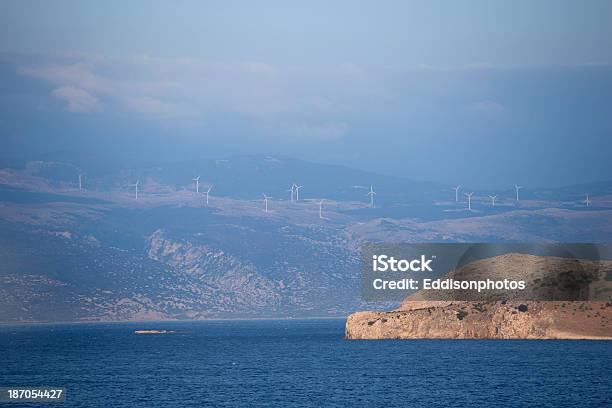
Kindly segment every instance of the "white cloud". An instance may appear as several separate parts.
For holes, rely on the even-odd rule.
[[[26,67],[19,70],[20,73],[43,80],[55,86],[72,86],[91,91],[102,91],[105,87],[102,79],[92,72],[92,66],[87,64],[79,63],[59,64],[54,63],[36,67]]]
[[[280,115],[291,114],[302,115],[315,114],[334,115],[346,113],[353,108],[354,101],[372,97],[374,88],[372,81],[363,68],[354,64],[326,67],[310,67],[280,66],[254,61],[245,61],[233,63],[216,63],[194,58],[157,58],[145,56],[117,57],[86,56],[52,57],[45,56],[37,63],[28,62],[19,68],[20,73],[43,81],[54,87],[69,87],[78,88],[96,98],[104,98],[108,108],[127,109],[142,114],[158,115],[160,111],[170,113],[172,117],[204,115],[208,113],[230,112],[257,119],[272,119]]]
[[[82,57],[65,61],[58,57],[56,61],[21,67],[18,71],[24,75],[39,79],[55,87],[73,89],[78,89],[94,98],[107,98],[110,106],[138,113],[167,118],[202,116],[209,112],[229,111],[252,117],[271,117],[283,112],[300,110],[298,98],[286,72],[280,72],[278,68],[271,65],[257,62],[242,62],[229,64],[211,63],[201,60],[189,58],[168,59],[137,56],[124,58]],[[73,111],[80,111],[77,106]]]
[[[98,99],[82,89],[71,86],[66,86],[54,89],[51,93],[54,97],[63,101],[66,102],[68,111],[78,113],[83,113],[92,112],[98,109],[99,105]]]
[[[187,120],[191,123],[203,123],[211,118],[234,118],[273,137],[317,140],[342,138],[349,134],[351,127],[364,117],[376,117],[386,121],[398,120],[405,126],[414,128],[433,119],[443,123],[446,115],[459,109],[489,115],[499,114],[506,111],[494,89],[478,73],[483,70],[493,70],[497,73],[498,68],[482,65],[441,69],[433,67],[364,66],[350,63],[326,66],[298,66],[274,65],[256,61],[246,61],[227,63],[212,62],[196,58],[158,58],[146,56],[115,57],[95,56],[46,56],[22,62],[20,73],[47,83],[54,97],[66,101],[69,112],[89,112],[98,110],[103,100],[105,114],[139,115],[161,120]],[[446,106],[446,110],[437,108],[441,105]]]

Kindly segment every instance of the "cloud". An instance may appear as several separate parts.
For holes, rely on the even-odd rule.
[[[92,66],[82,63],[74,63],[62,64],[52,63],[34,67],[23,67],[17,71],[22,74],[43,80],[55,86],[66,86],[68,85],[91,91],[102,91],[105,87],[102,79],[92,72]]]
[[[514,110],[511,102],[507,107],[499,101],[509,100],[508,91],[498,85],[509,78],[531,78],[533,72],[525,68],[501,67],[484,64],[452,67],[369,65],[349,63],[326,65],[289,65],[273,64],[257,61],[217,62],[196,58],[161,58],[137,55],[124,57],[73,55],[66,56],[41,55],[30,58],[13,57],[19,73],[44,83],[53,97],[66,102],[68,110],[77,113],[97,111],[105,115],[137,116],[148,120],[173,121],[172,125],[184,123],[197,126],[227,120],[258,132],[257,136],[265,137],[269,135],[282,139],[315,140],[337,139],[360,134],[362,124],[393,129],[414,139],[437,133],[443,133],[460,122],[458,112],[493,117]]]
[[[68,111],[78,113],[86,113],[96,111],[99,107],[99,100],[86,91],[82,89],[71,86],[58,87],[51,92],[51,95],[60,100],[66,102]]]
[[[310,123],[324,121],[324,125],[296,125],[284,132],[285,137],[305,138],[307,134],[316,139],[342,137],[348,128],[343,117],[356,110],[355,102],[382,97],[373,93],[373,86],[364,68],[351,64],[329,67],[302,67],[274,65],[256,61],[244,61],[232,63],[212,62],[195,58],[159,58],[144,56],[116,57],[92,56],[45,56],[24,61],[17,69],[20,74],[37,79],[50,85],[52,96],[66,101],[70,112],[90,112],[96,110],[103,99],[106,114],[138,114],[160,119],[189,119],[202,120],[221,115],[236,115],[251,121],[286,123]]]
[[[56,61],[44,62],[19,67],[18,72],[23,75],[38,79],[62,91],[52,91],[52,96],[64,98],[74,97],[77,89],[82,97],[87,93],[92,99],[104,97],[117,110],[123,109],[137,113],[166,118],[191,117],[224,111],[255,117],[270,117],[288,110],[298,110],[299,107],[287,76],[280,73],[276,66],[258,62],[243,62],[227,64],[207,62],[203,60],[190,58],[156,58],[139,56],[118,58],[112,57],[57,57]],[[70,110],[76,112],[84,111],[85,106],[74,106]]]

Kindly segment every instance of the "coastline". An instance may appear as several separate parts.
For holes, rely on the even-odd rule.
[[[518,340],[588,340],[607,341],[612,340],[612,308],[610,302],[527,302],[525,312],[518,311],[519,304],[495,302],[485,303],[457,302],[417,302],[405,302],[403,309],[386,312],[359,312],[351,314],[347,319],[345,329],[345,340],[416,339],[469,339]]]

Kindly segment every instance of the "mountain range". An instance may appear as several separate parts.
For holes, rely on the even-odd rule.
[[[148,163],[126,167],[116,160],[63,152],[34,160],[5,162],[0,171],[0,322],[181,319],[275,317],[343,316],[355,310],[393,307],[389,304],[368,304],[360,299],[359,246],[366,242],[609,242],[612,235],[612,182],[554,188],[522,188],[520,201],[516,201],[512,186],[506,191],[476,190],[469,212],[462,196],[457,203],[451,186],[380,175],[338,166],[319,164],[278,156],[238,156],[172,163]],[[293,182],[302,185],[299,201],[293,203],[289,190]],[[367,194],[371,185],[376,192],[372,209]],[[262,194],[270,195],[269,212],[265,212]],[[212,185],[208,206],[201,192]],[[200,194],[196,193],[193,178],[200,175]],[[488,194],[499,195],[495,206],[491,205]],[[132,185],[140,180],[138,200]],[[78,174],[82,175],[83,189],[78,188]],[[591,205],[582,202],[588,193]]]

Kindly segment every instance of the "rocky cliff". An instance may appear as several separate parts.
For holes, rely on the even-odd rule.
[[[349,316],[346,323],[346,339],[419,339],[423,338],[450,339],[612,339],[612,302],[602,301],[475,301],[430,300],[435,296],[440,300],[439,293],[421,291],[406,299],[398,310],[387,312],[358,312]],[[510,276],[512,272],[503,265],[520,265],[522,260],[517,258],[525,257],[534,268],[529,272],[535,276],[542,276],[543,268],[564,271],[575,267],[575,262],[545,257],[536,257],[528,255],[511,254],[485,261],[479,261],[477,266],[490,268],[494,264],[498,266],[497,270]],[[600,263],[599,273],[610,275],[611,262]],[[473,272],[475,265],[471,264],[453,273],[456,278],[466,271]],[[588,262],[582,264],[583,269],[593,265]]]
[[[460,302],[422,302],[414,301],[411,308],[389,312],[358,312],[349,316],[346,325],[346,339],[417,339],[421,338],[450,339],[484,338],[493,339],[612,339],[612,302],[494,302],[482,303]]]

